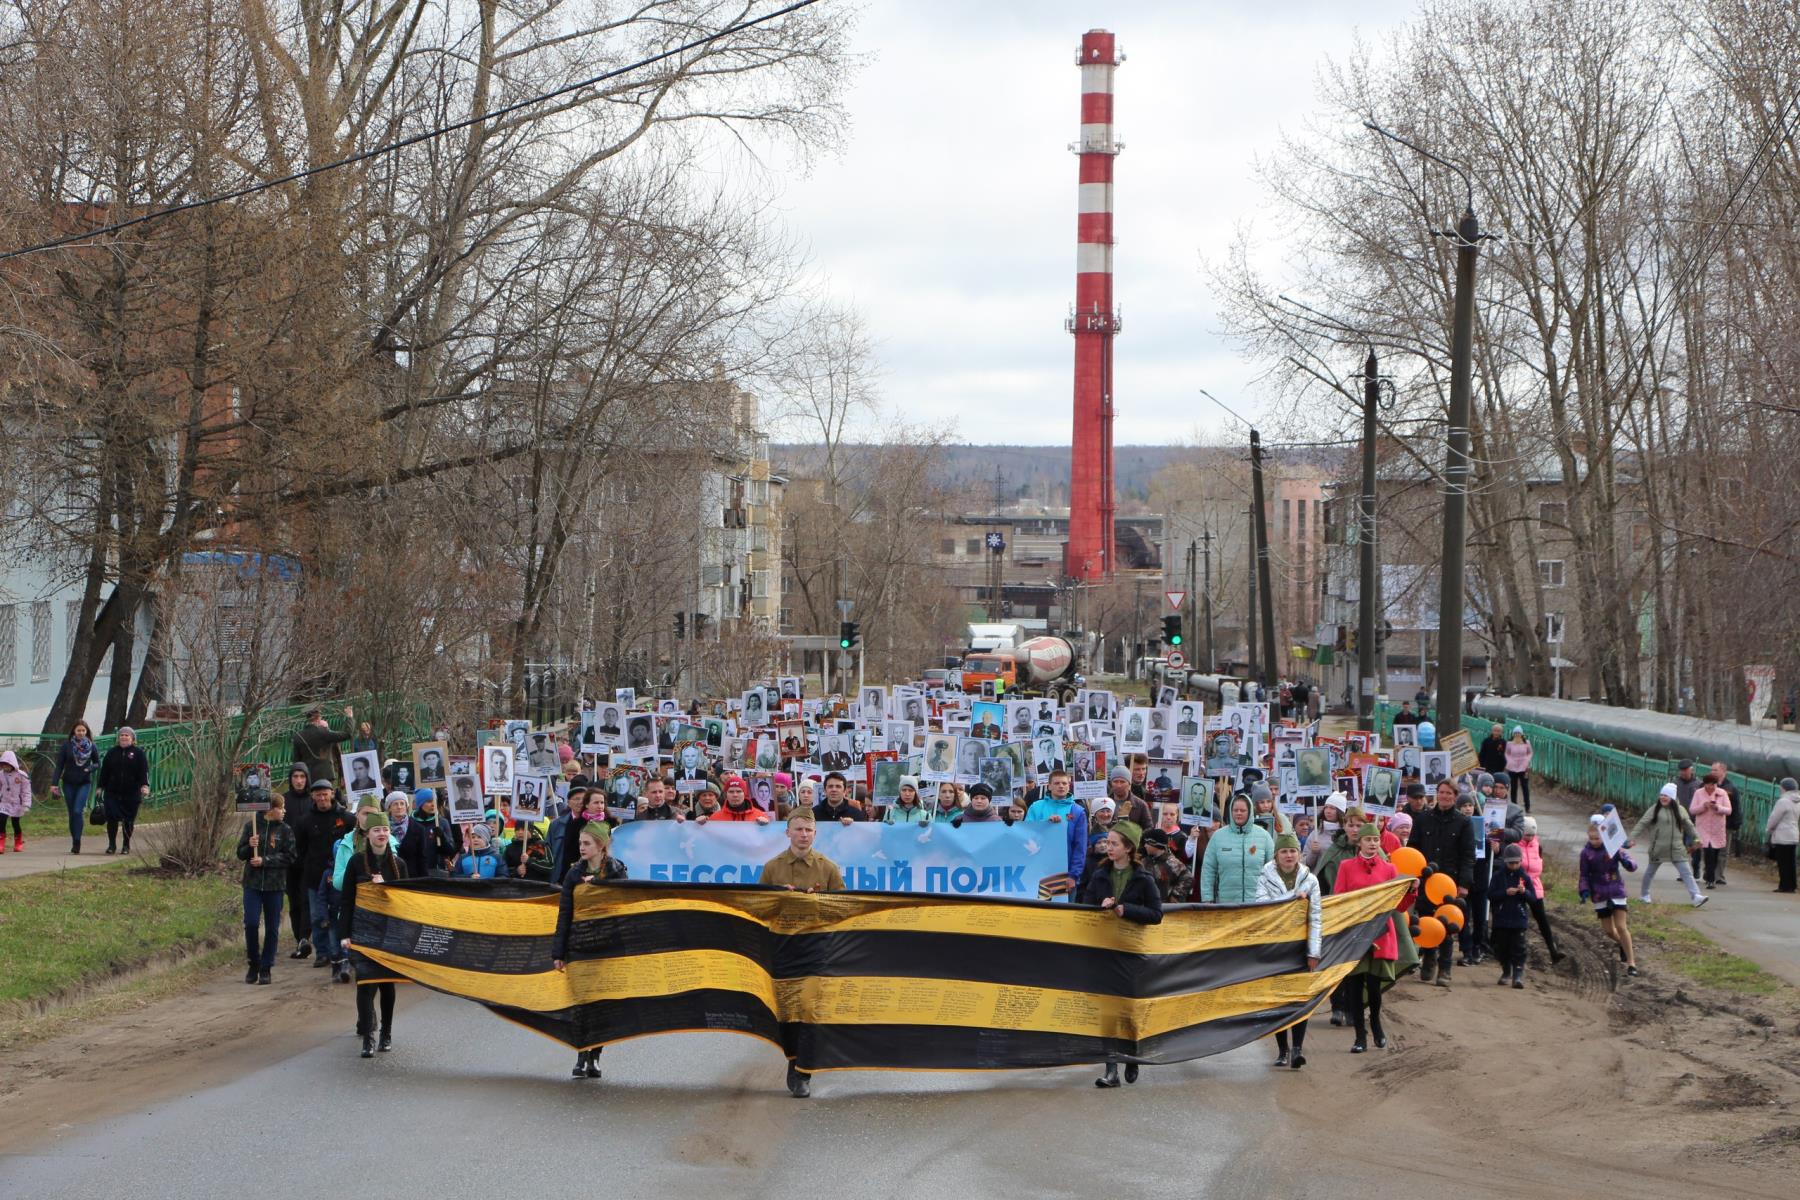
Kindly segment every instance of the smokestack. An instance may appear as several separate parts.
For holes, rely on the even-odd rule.
[[[1081,73],[1081,139],[1070,147],[1079,157],[1076,300],[1066,326],[1075,338],[1074,393],[1069,537],[1065,546],[1064,575],[1081,580],[1107,580],[1115,571],[1112,365],[1113,337],[1122,328],[1112,299],[1113,162],[1120,149],[1113,130],[1113,80],[1116,66],[1123,60],[1111,31],[1091,30],[1083,36],[1077,60]]]

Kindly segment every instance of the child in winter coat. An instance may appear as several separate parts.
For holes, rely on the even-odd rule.
[[[6,823],[10,819],[14,839],[12,848],[16,853],[23,850],[22,818],[32,807],[32,797],[29,779],[20,768],[15,754],[10,750],[0,754],[0,854],[5,852]]]
[[[1620,870],[1636,871],[1636,864],[1622,849],[1615,854],[1607,854],[1600,828],[1605,820],[1600,814],[1591,815],[1587,835],[1587,844],[1580,853],[1578,873],[1578,892],[1582,899],[1592,902],[1605,932],[1617,945],[1628,976],[1638,976],[1633,947],[1627,923],[1627,894]]]
[[[1491,941],[1500,966],[1499,984],[1503,986],[1510,982],[1514,988],[1524,988],[1522,977],[1525,959],[1525,938],[1531,915],[1530,903],[1535,897],[1534,885],[1524,867],[1524,855],[1519,844],[1513,843],[1505,846],[1489,881],[1487,895],[1491,908]]]
[[[1299,840],[1294,834],[1282,834],[1276,838],[1274,860],[1265,864],[1259,873],[1257,898],[1260,903],[1305,898],[1308,907],[1306,961],[1309,972],[1318,970],[1322,941],[1322,907],[1318,879],[1303,865]],[[1299,1070],[1306,1064],[1303,1050],[1308,1022],[1303,1019],[1292,1027],[1290,1052],[1290,1032],[1286,1030],[1276,1033],[1278,1056],[1273,1065]]]

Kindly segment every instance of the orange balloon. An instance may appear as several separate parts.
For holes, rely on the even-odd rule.
[[[1391,854],[1390,861],[1400,874],[1418,878],[1423,872],[1427,864],[1423,854],[1415,848],[1403,845]]]
[[[1444,904],[1436,909],[1434,917],[1448,926],[1459,930],[1463,928],[1465,921],[1465,917],[1461,908],[1454,904]]]
[[[1455,897],[1457,890],[1455,880],[1447,873],[1437,872],[1425,881],[1425,897],[1434,905],[1442,905]]]
[[[1421,949],[1433,949],[1440,945],[1448,935],[1444,923],[1435,917],[1428,916],[1420,919],[1418,932],[1414,939]]]

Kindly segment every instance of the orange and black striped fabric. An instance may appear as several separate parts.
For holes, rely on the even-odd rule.
[[[575,1047],[587,1048],[650,1033],[723,1030],[751,1034],[777,1044],[805,1071],[857,1068],[972,1069],[1046,1067],[1107,1060],[1168,1063],[1219,1053],[1284,1028],[1307,1015],[1362,957],[1412,879],[1324,899],[1320,970],[1306,970],[1304,901],[1248,906],[1171,906],[1159,926],[1139,926],[1095,909],[1029,901],[885,893],[798,894],[757,888],[624,882],[579,889],[566,972],[554,971],[550,955],[558,895],[523,884],[424,880],[360,888],[354,940],[361,982],[402,979],[479,1002],[498,1014]]]

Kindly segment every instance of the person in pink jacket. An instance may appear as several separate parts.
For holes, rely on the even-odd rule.
[[[1693,793],[1690,809],[1703,855],[1703,876],[1707,889],[1715,887],[1719,874],[1720,853],[1727,844],[1728,833],[1726,820],[1732,809],[1730,797],[1714,775],[1709,775],[1704,784]]]
[[[10,820],[14,838],[12,849],[17,853],[23,849],[22,818],[32,805],[32,797],[29,779],[20,768],[15,754],[10,750],[0,754],[0,854],[5,852],[6,821]]]
[[[1553,965],[1563,958],[1558,948],[1547,914],[1544,885],[1542,881],[1543,863],[1542,847],[1538,834],[1538,828],[1534,818],[1527,816],[1522,821],[1522,834],[1518,843],[1523,854],[1522,867],[1532,884],[1535,894],[1528,903]]]
[[[1510,800],[1521,805],[1528,814],[1531,808],[1529,778],[1529,772],[1533,755],[1533,749],[1520,726],[1516,725],[1511,728],[1509,739],[1505,747],[1505,766],[1510,782]]]

